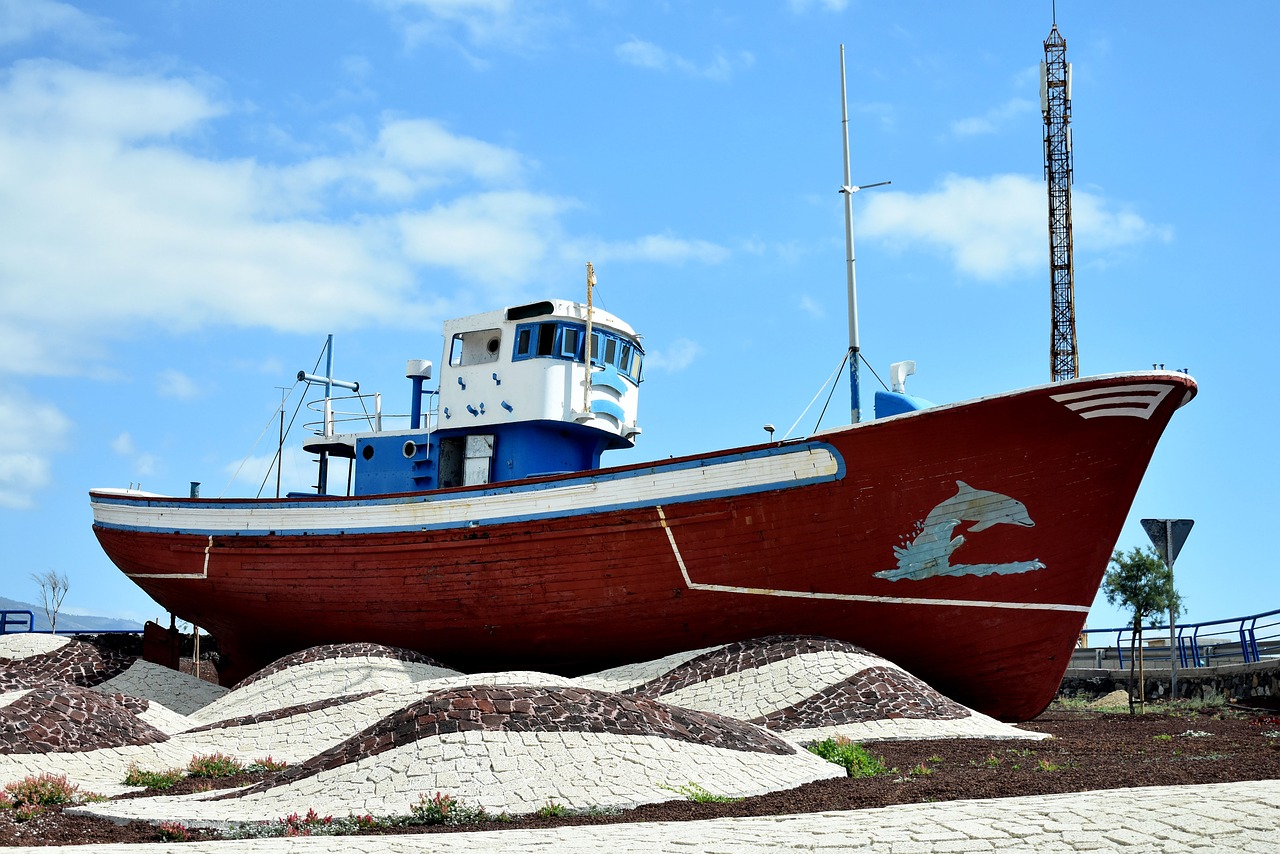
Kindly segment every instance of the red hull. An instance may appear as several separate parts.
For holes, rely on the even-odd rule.
[[[216,635],[236,680],[285,653],[322,643],[366,641],[417,649],[461,670],[533,669],[571,674],[774,633],[814,634],[857,643],[899,664],[962,703],[1009,721],[1034,718],[1053,698],[1157,440],[1174,411],[1196,390],[1190,377],[1162,372],[1077,381],[874,421],[811,438],[807,444],[840,461],[840,472],[827,479],[792,487],[710,490],[702,497],[464,527],[370,533],[206,535],[103,520],[98,505],[109,500],[116,511],[162,516],[153,499],[94,492],[97,537],[112,560],[161,605]],[[1004,499],[1025,518],[951,519],[950,574],[890,580],[901,548],[950,512],[950,503],[967,486]],[[1107,417],[1084,417],[1073,400],[1138,387],[1163,389],[1143,416],[1119,413],[1125,402],[1117,397]],[[786,453],[786,444],[601,471],[598,478],[704,467],[747,453]],[[216,506],[236,510],[279,503],[165,499],[166,507],[185,510]],[[323,505],[338,516],[359,502],[325,498]]]

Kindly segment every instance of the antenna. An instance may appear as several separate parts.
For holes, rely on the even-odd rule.
[[[844,53],[844,45],[840,44],[842,121],[844,154],[844,181],[839,191],[844,195],[846,238],[847,295],[849,318],[849,359],[851,406],[851,423],[858,423],[860,419],[860,396],[859,373],[860,349],[857,310],[854,237],[852,215],[852,196],[862,189],[887,185],[892,182],[886,181],[858,186],[852,184],[849,147],[848,114]]]
[[[1073,162],[1071,131],[1071,65],[1066,60],[1066,42],[1057,29],[1055,8],[1055,22],[1044,44],[1045,60],[1041,64],[1041,104],[1045,127],[1044,145],[1045,171],[1048,187],[1049,244],[1051,289],[1051,332],[1050,349],[1051,379],[1055,382],[1079,377],[1078,346],[1075,321],[1071,197]]]

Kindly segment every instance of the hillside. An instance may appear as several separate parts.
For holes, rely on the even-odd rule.
[[[135,621],[106,617],[71,614],[64,611],[58,614],[57,628],[60,634],[124,630],[129,631],[142,631],[143,625]],[[33,630],[38,631],[48,631],[50,626],[42,605],[0,597],[0,610],[30,610],[33,615]]]

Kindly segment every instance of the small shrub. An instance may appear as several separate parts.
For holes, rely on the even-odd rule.
[[[927,776],[934,773],[934,769],[922,762],[908,772],[912,776]]]
[[[184,777],[184,771],[180,769],[172,769],[165,771],[145,771],[134,765],[130,765],[123,781],[125,785],[143,787],[156,790],[166,790],[171,788]]]
[[[305,816],[295,813],[278,820],[278,824],[284,826],[282,835],[291,837],[300,836],[310,836],[317,827],[326,828],[333,823],[333,816],[322,817],[311,807]]]
[[[848,776],[857,778],[874,776],[887,773],[887,769],[882,758],[874,757],[858,744],[845,737],[827,739],[807,745],[807,749],[824,759],[844,767]]]
[[[45,812],[45,808],[39,804],[29,803],[20,803],[14,809],[14,817],[17,822],[25,822],[35,818]]]
[[[1041,758],[1036,769],[1043,772],[1055,772],[1059,770],[1061,766],[1047,759]]]
[[[684,786],[673,787],[665,785],[661,788],[680,794],[690,801],[697,803],[732,803],[743,799],[740,798],[715,794],[696,783],[691,782]]]
[[[535,814],[541,818],[563,817],[569,815],[570,811],[567,807],[561,804],[557,804],[553,801],[548,801],[548,803],[537,810]]]
[[[258,759],[244,768],[246,772],[275,772],[283,770],[288,767],[288,763],[284,761],[276,761],[270,755]]]
[[[438,792],[432,798],[424,794],[419,796],[419,802],[411,807],[410,824],[437,825],[448,825],[453,826],[488,821],[492,817],[481,807],[465,807],[451,796]]]
[[[193,757],[188,764],[186,771],[190,776],[204,778],[213,778],[234,776],[243,772],[244,766],[239,760],[221,753],[214,753],[207,755],[198,755]]]
[[[994,754],[989,754],[985,761],[985,766],[993,768],[998,766],[1001,764],[1002,760]]]
[[[165,842],[185,842],[189,840],[189,833],[187,828],[179,822],[161,822],[157,827],[157,833],[160,839]]]
[[[14,809],[20,809],[25,805],[33,805],[39,807],[75,803],[81,797],[78,786],[69,782],[66,776],[43,773],[38,776],[28,776],[24,780],[7,784],[4,789],[6,796]]]

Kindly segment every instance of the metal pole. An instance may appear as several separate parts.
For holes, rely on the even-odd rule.
[[[858,423],[860,419],[860,401],[859,370],[860,350],[857,309],[854,242],[852,214],[852,192],[848,189],[844,191],[847,262],[847,294],[849,318],[849,360],[851,407],[851,423]],[[844,188],[852,188],[849,145],[848,117],[844,45],[840,44],[842,121],[844,152]]]
[[[587,309],[585,329],[584,354],[585,373],[584,380],[584,390],[583,413],[591,413],[592,371],[593,373],[592,352],[593,326],[593,287],[596,283],[592,262],[586,262],[587,282]]]
[[[1174,604],[1171,597],[1169,611],[1171,689],[1170,696],[1171,701],[1177,699],[1177,658],[1174,647],[1175,643],[1175,613]],[[1165,519],[1165,528],[1167,549],[1170,554],[1169,564],[1170,576],[1170,588],[1172,593],[1173,585],[1173,573],[1174,561],[1172,555],[1173,548],[1172,527],[1172,520]]]

